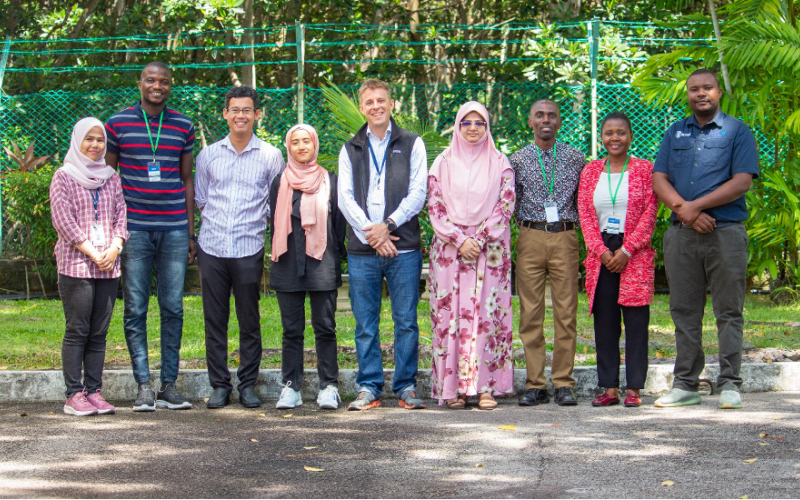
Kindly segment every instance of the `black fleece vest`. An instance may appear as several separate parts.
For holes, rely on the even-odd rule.
[[[410,162],[413,146],[418,136],[401,128],[392,119],[391,134],[385,168],[385,204],[384,219],[393,213],[408,193],[409,189],[411,167]],[[367,215],[367,200],[371,165],[366,123],[345,146],[352,165],[352,172],[355,201]],[[421,249],[420,230],[418,215],[415,216],[391,234],[401,238],[393,243],[400,250]],[[348,252],[355,254],[376,254],[375,250],[367,244],[362,243],[350,227],[348,231]]]

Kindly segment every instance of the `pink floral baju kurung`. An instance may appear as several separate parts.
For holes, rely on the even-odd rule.
[[[486,391],[499,396],[513,393],[512,331],[510,221],[515,202],[515,186],[513,170],[509,168],[502,173],[500,196],[490,217],[479,225],[469,226],[457,225],[449,219],[439,182],[433,177],[429,177],[429,215],[435,234],[430,253],[430,282],[431,322],[433,346],[432,397],[438,398],[440,405],[459,396],[475,396]],[[474,262],[466,262],[459,257],[458,249],[471,236],[481,247],[481,253]]]

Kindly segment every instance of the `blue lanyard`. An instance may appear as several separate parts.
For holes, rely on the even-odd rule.
[[[389,146],[388,142],[385,150],[383,160],[379,169],[377,160],[373,149],[371,145],[371,141],[367,138],[368,145],[371,156],[377,172],[379,176],[381,175],[385,164],[388,152]]]
[[[92,199],[94,211],[95,211],[95,221],[98,221],[98,214],[99,192],[99,188],[98,188],[94,190],[95,191],[90,190],[90,195]]]

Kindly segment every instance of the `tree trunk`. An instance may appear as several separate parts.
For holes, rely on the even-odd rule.
[[[244,48],[243,61],[249,63],[255,62],[253,43],[254,43],[252,30],[254,23],[254,13],[253,8],[254,0],[245,0],[243,6],[244,10],[242,26],[245,28],[243,39],[243,44],[248,48]],[[256,89],[256,65],[248,65],[242,67],[242,79],[244,84]]]
[[[78,21],[70,34],[70,38],[78,38],[88,18],[95,10],[100,2],[100,0],[91,0],[91,3],[86,7],[84,9]],[[65,53],[60,55],[54,65],[56,67],[62,66],[68,54]],[[64,48],[68,49],[72,46],[69,41]]]

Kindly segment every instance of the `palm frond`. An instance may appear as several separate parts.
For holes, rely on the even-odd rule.
[[[744,18],[752,21],[765,15],[772,15],[786,19],[788,15],[787,7],[785,2],[780,0],[739,0],[723,5],[720,9],[720,13],[725,14],[727,18],[731,19],[738,18]]]
[[[794,73],[800,72],[800,32],[789,24],[782,22],[774,16],[767,16],[760,19],[758,23],[743,21],[736,22],[729,34],[719,46],[725,51],[724,61],[731,69],[744,69],[758,67],[768,70],[784,70]]]

